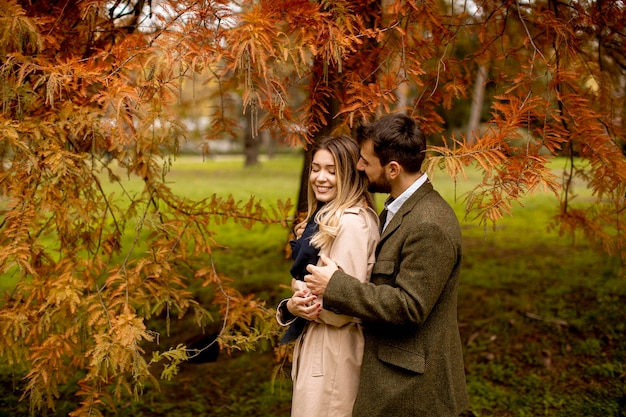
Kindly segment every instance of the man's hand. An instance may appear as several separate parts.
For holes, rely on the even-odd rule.
[[[324,294],[327,285],[334,272],[338,270],[337,264],[325,255],[321,255],[320,258],[321,262],[321,266],[310,264],[307,267],[307,271],[311,273],[304,277],[307,286],[314,295],[321,296]]]

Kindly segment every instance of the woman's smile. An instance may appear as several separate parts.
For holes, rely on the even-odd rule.
[[[311,166],[310,179],[311,186],[317,200],[325,203],[334,200],[337,195],[337,190],[336,186],[337,182],[336,173],[336,165],[332,155],[328,150],[322,149],[315,153]]]

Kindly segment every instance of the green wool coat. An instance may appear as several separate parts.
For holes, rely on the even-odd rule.
[[[363,320],[365,347],[359,390],[353,413],[357,417],[450,417],[460,415],[468,406],[462,348],[457,319],[457,295],[462,254],[460,225],[452,208],[433,188],[431,182],[426,182],[404,203],[383,232],[376,250],[376,260],[369,283],[362,283],[340,270],[334,273],[324,293],[324,308],[336,313],[357,317]]]

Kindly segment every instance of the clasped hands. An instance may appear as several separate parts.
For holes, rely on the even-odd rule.
[[[315,320],[320,315],[322,308],[321,303],[316,302],[318,296],[312,295],[308,289],[294,291],[292,296],[287,302],[287,308],[292,315],[303,318],[307,320]]]
[[[332,275],[338,268],[337,264],[325,255],[320,255],[320,265],[318,266],[311,264],[307,265],[307,271],[311,274],[305,275],[304,279],[306,284],[306,288],[295,289],[293,295],[287,303],[287,308],[293,315],[304,318],[308,320],[313,320],[319,317],[322,310],[322,306],[320,302],[316,302],[318,298],[323,296],[327,285]]]

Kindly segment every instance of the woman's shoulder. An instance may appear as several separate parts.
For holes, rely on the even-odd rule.
[[[375,211],[371,208],[364,205],[356,205],[345,209],[343,214],[340,219],[340,225],[350,226],[350,225],[362,227],[374,223],[377,228],[378,222],[378,216]]]
[[[376,217],[378,217],[378,216],[375,210],[368,204],[364,201],[363,201],[349,207],[344,210],[345,213],[368,215]]]

